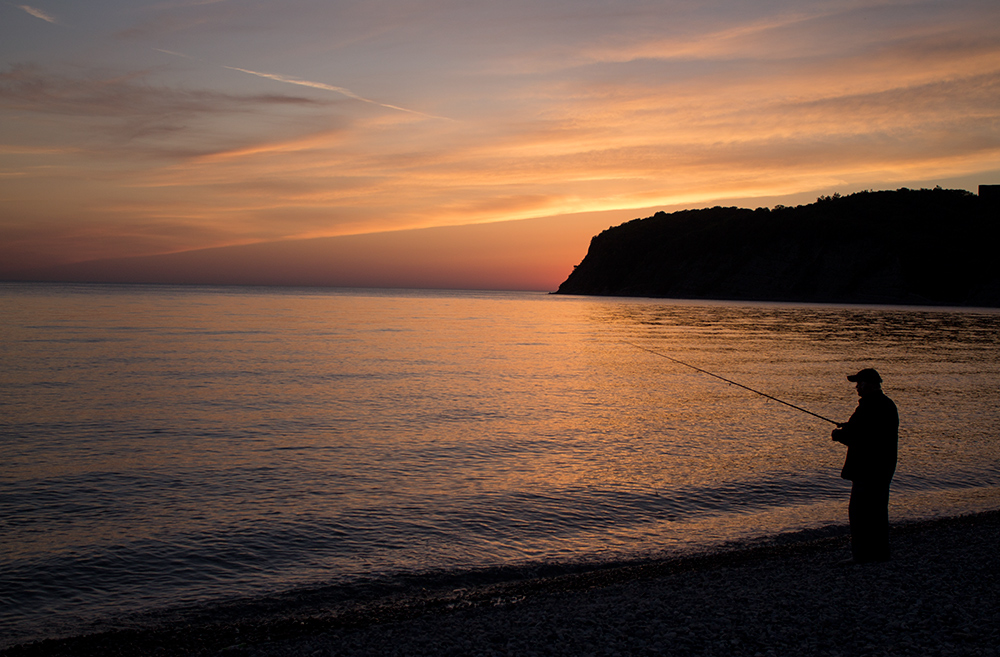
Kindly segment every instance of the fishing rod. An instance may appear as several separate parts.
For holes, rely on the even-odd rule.
[[[767,398],[813,416],[840,427],[842,424],[818,414],[790,403],[744,385],[695,366],[654,350],[626,341],[621,341],[623,343],[648,352],[697,371],[721,380]]]

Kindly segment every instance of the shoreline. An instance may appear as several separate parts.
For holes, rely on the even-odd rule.
[[[73,655],[226,655],[254,657],[283,657],[287,655],[462,655],[695,654],[743,655],[792,654],[931,654],[1000,655],[1000,583],[994,553],[1000,544],[1000,510],[956,517],[901,523],[891,528],[892,562],[842,567],[836,564],[849,556],[846,526],[774,536],[676,557],[598,566],[550,566],[457,574],[452,577],[413,578],[390,586],[370,587],[351,598],[341,589],[321,589],[188,611],[156,625],[134,627],[69,638],[46,640],[0,650],[0,656]]]

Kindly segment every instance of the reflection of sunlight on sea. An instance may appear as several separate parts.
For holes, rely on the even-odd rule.
[[[1000,315],[995,312],[571,298],[532,294],[19,285],[0,287],[5,313],[1,411],[7,459],[0,480],[3,556],[0,560],[0,597],[14,602],[0,617],[0,625],[22,631],[44,618],[76,619],[406,571],[442,570],[544,561],[587,561],[638,556],[844,522],[847,484],[838,478],[844,451],[829,440],[830,424],[625,343],[636,343],[837,420],[847,419],[857,400],[844,375],[869,364],[879,367],[902,414],[900,468],[893,489],[893,516],[915,518],[1000,507],[997,435]]]

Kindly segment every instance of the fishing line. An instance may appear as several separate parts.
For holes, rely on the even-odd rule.
[[[623,343],[648,352],[712,377],[716,378],[749,391],[813,416],[840,427],[840,423],[813,412],[744,385],[672,357],[657,351],[626,341],[620,341]]]

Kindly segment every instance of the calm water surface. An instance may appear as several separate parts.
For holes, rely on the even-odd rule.
[[[1000,508],[1000,314],[994,311],[691,302],[561,297],[528,293],[33,285],[0,285],[0,645],[80,632],[134,613],[403,573],[450,571],[490,566],[637,558],[846,521],[848,483],[838,479],[844,448],[829,440],[830,424],[626,344],[634,342],[837,420],[847,419],[857,402],[846,373],[877,366],[901,412],[901,448],[890,513],[895,521]]]

